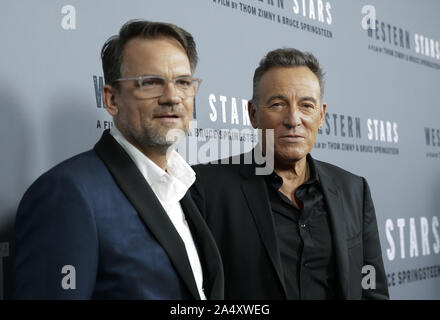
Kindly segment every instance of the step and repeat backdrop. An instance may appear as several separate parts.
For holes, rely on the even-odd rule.
[[[384,260],[391,299],[440,299],[440,99],[440,2],[435,0],[364,1],[338,0],[82,0],[2,1],[0,17],[1,52],[0,57],[0,134],[1,140],[0,187],[0,298],[7,298],[10,287],[9,273],[14,246],[13,240],[15,215],[18,204],[25,191],[38,176],[62,160],[93,147],[104,129],[112,127],[112,120],[104,108],[101,91],[104,84],[100,58],[101,47],[107,38],[117,33],[122,24],[134,18],[175,23],[192,33],[197,43],[200,61],[195,74],[204,80],[197,96],[190,138],[193,146],[179,148],[179,152],[192,164],[207,161],[248,150],[257,142],[257,133],[252,129],[247,113],[247,101],[251,98],[253,73],[260,59],[270,50],[282,47],[292,47],[313,53],[320,61],[326,72],[325,101],[328,105],[324,126],[318,136],[312,154],[315,158],[335,164],[367,178],[375,204]]]

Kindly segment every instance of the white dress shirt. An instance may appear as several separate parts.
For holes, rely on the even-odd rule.
[[[123,148],[134,162],[154,192],[184,243],[199,294],[202,300],[207,300],[203,290],[203,276],[201,264],[195,244],[179,200],[181,200],[195,180],[195,173],[182,157],[174,150],[171,151],[167,160],[167,167],[165,171],[157,165],[128,141],[116,127],[112,127],[110,133]]]

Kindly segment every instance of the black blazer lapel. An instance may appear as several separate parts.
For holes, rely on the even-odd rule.
[[[348,297],[349,276],[349,261],[347,244],[346,239],[346,233],[345,222],[343,213],[344,211],[342,197],[341,193],[334,181],[325,171],[323,167],[316,161],[312,160],[314,162],[327,206],[330,217],[332,235],[335,248],[337,268],[341,291],[342,298],[345,299]]]
[[[180,202],[181,204],[197,247],[198,254],[202,265],[204,282],[203,285],[207,299],[214,300],[224,299],[224,280],[222,263],[219,252],[214,239],[209,230],[199,211],[188,192],[187,192]]]
[[[285,297],[286,293],[280,255],[276,237],[274,223],[272,215],[272,210],[270,206],[269,196],[264,178],[264,176],[257,176],[255,173],[255,165],[244,165],[241,169],[241,173],[244,179],[241,185],[241,188],[254,219],[257,228],[271,261],[275,269],[282,288]]]
[[[186,252],[185,245],[153,191],[136,166],[129,156],[114,138],[110,135],[109,130],[105,130],[101,138],[95,145],[94,150],[106,165],[122,191],[126,196],[136,210],[147,227],[156,238],[168,255],[177,272],[195,299],[200,299],[190,264]]]

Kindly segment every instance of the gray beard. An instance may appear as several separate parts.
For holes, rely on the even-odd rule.
[[[130,134],[136,142],[141,149],[154,149],[161,152],[165,154],[171,146],[177,142],[176,140],[167,140],[167,134],[163,134],[159,132],[154,128],[149,126],[143,128],[143,133],[138,133],[133,130],[128,129]],[[188,134],[188,130],[181,128],[181,130],[186,134],[184,135]],[[176,128],[170,128],[171,130]],[[175,138],[171,136],[170,138]]]
[[[159,132],[152,126],[148,125],[144,125],[141,134],[132,129],[125,121],[125,119],[120,119],[123,128],[128,131],[127,133],[134,139],[139,148],[143,150],[154,149],[161,152],[165,154],[170,147],[177,141],[174,140],[167,140],[167,134],[163,134]],[[189,130],[186,128],[178,128],[181,130],[187,135]],[[170,112],[176,111],[174,107],[170,105],[169,109],[169,113]],[[171,130],[176,128],[170,128]]]
[[[144,128],[144,134],[136,135],[134,135],[134,137],[141,148],[145,149],[143,148],[149,149],[151,148],[159,150],[166,152],[168,148],[174,144],[174,142],[172,141],[167,141],[166,136],[158,132],[151,128]]]

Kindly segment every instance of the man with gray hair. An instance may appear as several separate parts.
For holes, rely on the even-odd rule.
[[[227,164],[196,165],[197,180],[191,191],[193,196],[214,236],[223,259],[225,278],[225,299],[388,299],[388,291],[381,250],[374,207],[366,180],[333,165],[313,159],[310,154],[315,142],[317,133],[323,123],[327,106],[322,100],[324,89],[324,74],[318,60],[311,54],[294,49],[284,48],[269,52],[261,61],[254,74],[253,97],[249,104],[249,117],[254,128],[262,129],[263,133],[259,148],[265,154],[273,153],[273,172],[267,175],[258,175],[256,170],[258,161],[248,164],[242,160],[250,158],[248,154],[241,155],[242,162],[220,161]],[[266,129],[273,129],[273,141],[266,140]],[[256,147],[252,152],[255,157]]]

